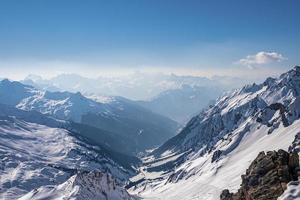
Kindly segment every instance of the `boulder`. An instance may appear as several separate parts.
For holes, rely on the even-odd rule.
[[[284,191],[287,187],[287,184],[291,181],[297,180],[297,173],[296,169],[299,168],[299,155],[295,152],[289,153],[283,150],[277,150],[279,151],[260,152],[254,161],[250,165],[248,169],[246,170],[246,174],[242,175],[242,182],[239,190],[235,193],[230,193],[227,189],[222,192],[220,196],[220,200],[276,200]]]

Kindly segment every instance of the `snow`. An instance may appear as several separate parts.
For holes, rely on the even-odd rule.
[[[294,181],[290,182],[287,186],[287,188],[284,192],[278,199],[279,200],[300,200],[300,180],[296,181]]]
[[[83,96],[79,93],[59,92],[49,92],[40,91],[36,94],[21,100],[16,106],[17,108],[25,110],[36,110],[44,114],[52,115],[60,119],[70,119],[77,122],[81,122],[81,116],[87,113],[92,112],[97,113],[103,112],[106,110],[104,105],[96,102]]]
[[[75,138],[67,131],[63,129],[50,127],[20,120],[14,117],[1,117],[0,120],[0,193],[0,199],[16,199],[36,188],[48,185],[59,185],[66,181],[70,176],[78,171],[104,171],[108,168],[112,174],[120,180],[125,179],[129,176],[126,171],[111,160],[101,155],[96,151],[98,147],[93,147],[83,143]]]
[[[108,96],[100,95],[92,94],[94,95],[87,95],[86,97],[91,99],[97,102],[105,104],[108,104],[113,102],[117,100],[112,96]]]

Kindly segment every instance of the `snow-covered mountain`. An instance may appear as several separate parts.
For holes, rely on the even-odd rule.
[[[121,197],[129,197],[122,185],[135,173],[131,167],[124,164],[127,156],[123,154],[118,157],[124,159],[121,161],[114,156],[109,155],[117,153],[98,145],[92,145],[85,140],[69,130],[59,127],[67,122],[56,120],[32,111],[24,111],[5,105],[1,105],[0,112],[0,194],[0,198],[5,200],[16,199],[30,192],[24,199],[47,199],[42,191],[41,197],[36,193],[41,189],[43,191],[52,187],[59,190],[62,187],[66,187],[65,193],[60,194],[72,198],[78,195],[78,199],[90,195],[99,195],[99,191],[92,191],[91,188],[102,188],[102,194],[113,195]],[[101,173],[110,178],[99,178]],[[117,179],[109,183],[112,178],[108,173]],[[58,191],[50,191],[47,194],[51,195]],[[92,186],[88,185],[90,181],[94,182]],[[67,189],[71,190],[69,194]],[[110,187],[112,183],[114,187]],[[95,173],[95,176],[90,175]],[[95,197],[94,199],[100,199]]]
[[[220,98],[215,105],[196,116],[192,119],[190,121],[181,133],[171,139],[158,149],[155,153],[162,153],[166,150],[172,150],[176,152],[183,152],[189,149],[198,150],[202,149],[201,152],[206,152],[222,138],[230,133],[234,131],[238,131],[239,135],[243,135],[250,127],[253,123],[253,119],[256,123],[268,126],[268,132],[270,133],[282,123],[286,127],[300,117],[300,67],[295,67],[294,69],[282,75],[277,79],[269,78],[263,83],[258,85],[256,84],[246,86]],[[241,130],[237,129],[243,125],[243,129]]]
[[[146,108],[147,108],[155,112],[168,117],[182,124],[186,122],[193,116],[198,113],[204,108],[210,104],[218,97],[222,94],[223,90],[217,87],[203,87],[186,85],[182,85],[179,89],[171,89],[163,92],[158,95],[150,100],[146,101],[140,101],[139,104]]]
[[[282,149],[287,150],[292,148],[297,140],[300,129],[300,67],[296,66],[291,70],[277,78],[269,78],[261,84],[252,84],[227,94],[218,100],[215,104],[191,119],[184,129],[177,135],[169,140],[156,150],[148,157],[144,159],[144,166],[140,168],[140,174],[132,179],[131,192],[139,195],[144,198],[169,199],[219,199],[220,192],[227,187],[230,191],[236,191],[239,187],[241,180],[240,176],[245,172],[248,166],[261,151],[265,151]]]
[[[136,153],[144,150],[147,148],[152,148],[161,144],[176,133],[177,123],[167,118],[152,112],[138,105],[134,102],[121,97],[114,97],[106,98],[110,100],[99,102],[95,101],[84,96],[80,93],[62,92],[51,92],[37,89],[31,86],[22,84],[20,82],[10,81],[6,79],[0,82],[0,103],[13,106],[23,110],[34,110],[59,119],[68,120],[89,125],[115,134],[127,139],[127,145],[131,145],[130,152],[126,153]]]

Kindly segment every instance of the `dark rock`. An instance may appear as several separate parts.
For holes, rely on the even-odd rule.
[[[269,104],[269,108],[273,110],[281,110],[279,111],[284,112],[286,109],[284,105],[280,103],[274,103],[270,105]]]
[[[256,120],[258,123],[262,123],[263,122],[262,118],[259,117],[258,116]]]
[[[222,154],[222,151],[220,150],[216,150],[213,154],[211,162],[213,162],[219,159]]]
[[[299,153],[300,151],[300,132],[296,134],[294,141],[293,141],[291,146],[289,147],[288,151],[291,152],[295,152]]]
[[[279,103],[274,103],[270,105],[269,104],[269,108],[273,110],[279,110],[280,112],[281,117],[283,124],[285,127],[289,126],[289,124],[288,120],[285,115],[285,114],[287,111],[287,110],[283,104]]]
[[[228,189],[226,189],[222,191],[220,198],[223,200],[231,200],[232,198],[232,193],[230,193]]]
[[[292,181],[297,180],[297,173],[296,169],[299,168],[299,155],[295,152],[289,153],[283,150],[277,150],[279,151],[260,152],[256,159],[252,162],[247,170],[245,175],[242,175],[242,183],[240,188],[237,193],[230,193],[227,189],[222,192],[220,196],[220,200],[275,200],[283,193],[287,186],[288,182]]]

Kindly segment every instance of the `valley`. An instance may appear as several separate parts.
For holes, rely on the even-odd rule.
[[[217,99],[215,104],[208,107],[194,116],[181,130],[174,121],[141,107],[133,102],[122,98],[110,98],[109,103],[103,103],[87,98],[79,93],[61,92],[49,92],[16,82],[5,80],[0,82],[1,150],[1,199],[18,198],[22,199],[65,198],[81,199],[88,195],[92,200],[111,195],[115,199],[218,199],[222,191],[227,188],[231,192],[236,192],[242,181],[241,176],[260,152],[276,151],[280,149],[292,152],[298,151],[298,138],[300,123],[300,67],[296,66],[276,79],[269,78],[261,84],[254,84],[245,86]],[[60,191],[70,191],[61,196]]]

